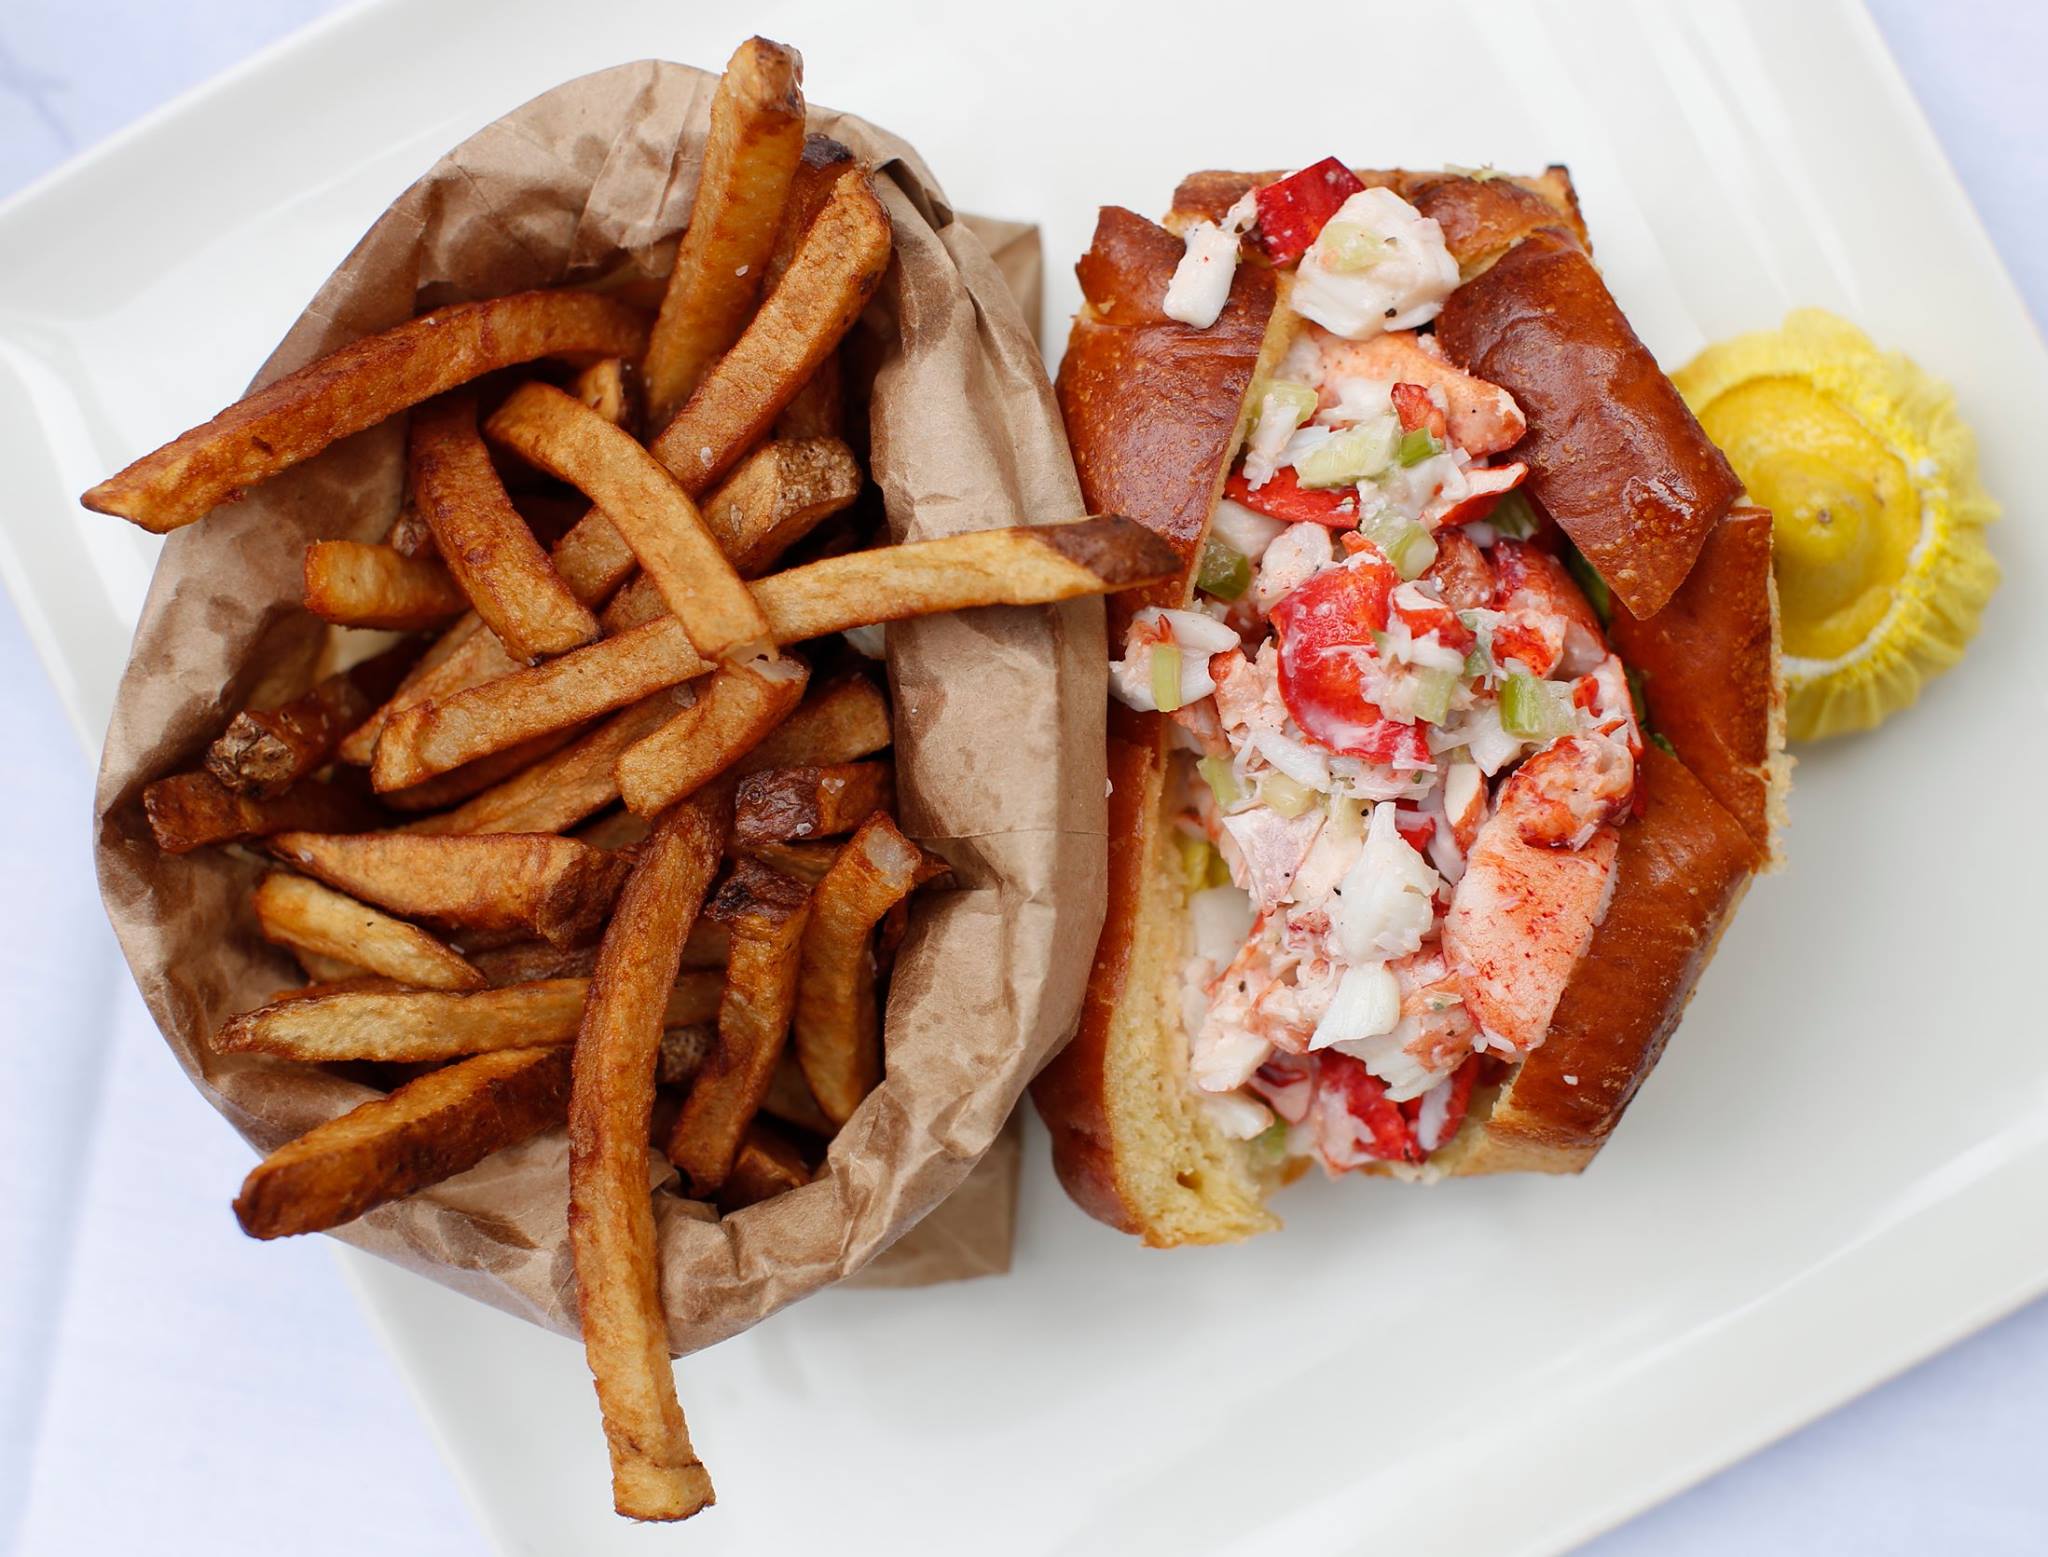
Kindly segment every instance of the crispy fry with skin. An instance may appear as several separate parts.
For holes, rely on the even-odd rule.
[[[618,799],[619,785],[615,773],[621,754],[658,730],[691,706],[688,692],[672,688],[618,713],[568,747],[528,767],[451,811],[410,823],[406,831],[430,834],[474,834],[508,832],[563,832]]]
[[[702,503],[704,522],[741,576],[753,578],[767,569],[825,519],[851,505],[862,489],[863,476],[851,450],[835,436],[772,440],[750,453]]]
[[[595,847],[617,849],[629,847],[644,840],[650,830],[649,822],[626,811],[620,810],[602,817],[579,830],[575,836]]]
[[[734,845],[732,851],[736,857],[752,858],[777,870],[813,885],[820,881],[836,859],[843,845],[841,841],[801,842],[768,841],[750,845]]]
[[[794,177],[764,281],[764,289],[772,290],[787,269],[807,231],[842,179],[863,176],[851,150],[829,136],[814,134],[806,138],[802,160]],[[844,432],[842,367],[837,351],[828,354],[777,418],[775,429],[777,438],[839,436]]]
[[[743,849],[767,843],[823,838],[854,831],[875,812],[889,810],[894,798],[892,769],[882,762],[852,763],[769,769],[749,774],[738,783],[732,836],[735,847]]]
[[[787,269],[738,340],[715,365],[652,446],[653,452],[693,494],[710,486],[756,442],[840,342],[867,305],[888,266],[892,241],[889,220],[864,173],[840,180],[802,240]]]
[[[849,763],[889,747],[893,739],[887,700],[872,681],[857,672],[842,674],[812,691],[791,715],[775,728],[734,767],[742,775],[770,768]]]
[[[671,1372],[647,1156],[659,1045],[669,990],[675,981],[684,942],[718,865],[724,839],[726,796],[715,791],[702,794],[666,813],[646,842],[602,942],[597,972],[576,1043],[570,1114],[569,1227],[588,1364],[594,1377],[611,1454],[615,1508],[638,1519],[684,1519],[714,1501],[710,1479],[692,1449]]]
[[[581,291],[530,291],[485,301],[450,305],[355,342],[255,392],[90,490],[81,500],[86,508],[122,517],[161,534],[197,520],[227,498],[321,452],[332,443],[491,371],[544,357],[592,354],[638,357],[646,340],[646,316],[617,300]]]
[[[450,948],[420,928],[306,878],[273,871],[260,880],[251,899],[265,939],[303,953],[316,953],[413,986],[456,991],[481,987],[485,976]]]
[[[809,886],[752,861],[741,860],[705,912],[730,928],[731,943],[726,982],[719,1007],[717,1047],[693,1084],[667,1144],[668,1159],[682,1170],[691,1196],[712,1199],[725,1182],[745,1129],[760,1107],[784,1047],[793,1010],[800,945],[808,913]]]
[[[719,1198],[721,1211],[733,1212],[811,1182],[811,1172],[797,1146],[778,1131],[757,1120],[749,1124]]]
[[[636,434],[641,421],[640,408],[641,395],[637,375],[623,359],[613,357],[594,363],[577,373],[568,384],[567,391],[612,424]]]
[[[463,803],[484,792],[498,788],[565,748],[585,732],[582,726],[569,726],[534,738],[433,777],[410,787],[379,794],[380,802],[394,810],[414,813],[436,811]],[[544,831],[552,829],[536,828],[499,828],[490,830]]]
[[[793,643],[869,623],[995,604],[1039,604],[1149,584],[1177,572],[1180,563],[1168,544],[1128,519],[1109,517],[1041,527],[1022,527],[880,548],[829,558],[773,575],[752,586],[777,643]],[[544,732],[599,716],[710,670],[674,617],[658,617],[549,662],[400,711],[386,726],[375,753],[374,781],[379,788],[400,788]]]
[[[558,947],[539,941],[525,941],[477,952],[471,961],[493,987],[553,978],[588,977],[594,973],[597,954],[596,946]],[[724,968],[729,956],[730,934],[725,925],[702,917],[693,925],[683,951],[682,966],[686,969]]]
[[[315,983],[330,983],[369,976],[356,965],[303,948],[294,948],[294,955],[309,980]]]
[[[251,839],[299,829],[338,833],[378,826],[378,812],[353,788],[307,780],[274,797],[262,799],[232,793],[210,773],[203,770],[169,776],[146,785],[141,796],[147,821],[159,849],[178,855],[202,846]]]
[[[413,645],[401,644],[380,655],[322,679],[308,691],[271,710],[242,710],[208,749],[206,768],[226,788],[259,798],[273,797],[330,762],[344,737],[380,702],[393,692],[416,653]]]
[[[438,626],[466,610],[469,601],[439,558],[409,557],[384,544],[334,540],[309,542],[304,553],[304,606],[313,614],[335,625],[409,631]]]
[[[777,654],[740,664],[728,665],[700,683],[695,703],[620,753],[615,771],[619,792],[632,813],[650,818],[736,765],[797,707],[808,680],[808,668],[800,658]]]
[[[225,1052],[252,1052],[316,1063],[355,1060],[423,1063],[496,1050],[570,1043],[576,1037],[591,979],[567,977],[457,992],[363,986],[293,992],[290,997],[228,1019],[216,1036],[216,1047]],[[671,1027],[713,1019],[723,979],[716,972],[691,972],[672,982],[661,1013]]]
[[[801,89],[801,60],[795,50],[755,36],[742,43],[730,59],[713,100],[709,132],[696,193],[644,363],[652,423],[664,426],[717,358],[739,337],[758,297],[780,219],[804,146],[805,107]]]
[[[544,384],[530,383],[515,391],[492,416],[486,429],[493,440],[576,486],[595,502],[629,546],[703,657],[716,660],[767,642],[769,624],[706,527],[694,503],[669,473],[630,437],[569,396]]]
[[[576,841],[549,835],[503,833],[479,836],[435,837],[389,833],[345,835],[292,832],[278,834],[269,845],[274,854],[330,885],[403,916],[478,930],[527,930],[557,944],[573,944],[596,931],[620,887],[622,861]]]
[[[880,1078],[882,1064],[870,932],[892,906],[922,883],[943,874],[947,867],[902,835],[885,814],[872,815],[843,849],[813,893],[811,917],[803,941],[793,1029],[795,1054],[820,1108],[835,1125],[843,1125]]]
[[[562,1046],[545,1049],[512,1049],[474,1057],[427,1074],[314,1129],[271,1154],[248,1175],[233,1205],[245,1234],[262,1239],[326,1230],[458,1174],[498,1151],[519,1143],[566,1118],[571,1062],[570,1049]]]
[[[594,614],[568,589],[508,496],[479,433],[475,397],[460,392],[418,408],[410,421],[409,469],[414,501],[433,532],[439,555],[465,596],[511,656],[526,661],[559,654],[593,640],[599,632]]]

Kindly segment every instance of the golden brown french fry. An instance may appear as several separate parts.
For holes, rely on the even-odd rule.
[[[828,1140],[837,1129],[817,1104],[793,1052],[786,1046],[772,1077],[761,1105],[761,1113]]]
[[[166,853],[181,854],[196,848],[301,829],[338,833],[380,825],[377,810],[353,788],[307,780],[296,784],[276,797],[260,798],[232,793],[210,773],[200,770],[156,780],[144,788],[141,799],[156,845]]]
[[[469,602],[439,558],[409,557],[384,544],[334,540],[309,542],[304,553],[304,605],[309,611],[334,625],[405,630],[438,626],[466,610]]]
[[[309,980],[315,983],[335,983],[347,980],[369,977],[363,969],[353,964],[302,948],[294,948],[294,955]]]
[[[615,771],[620,755],[691,705],[688,692],[671,688],[615,715],[570,746],[534,764],[455,809],[408,824],[406,831],[431,834],[474,834],[508,832],[563,832],[618,799],[619,786]]]
[[[479,930],[527,930],[557,944],[573,944],[594,934],[620,888],[623,861],[573,840],[547,835],[504,833],[478,836],[438,837],[391,833],[343,835],[291,831],[277,835],[268,845],[277,856],[335,887],[405,917]]]
[[[572,725],[534,738],[433,777],[418,784],[378,795],[381,803],[397,811],[420,813],[459,805],[482,793],[497,789],[574,742],[585,731],[583,726]],[[549,830],[500,828],[492,830]]]
[[[545,979],[591,976],[595,972],[596,946],[558,947],[539,941],[523,941],[475,953],[471,960],[493,987]],[[693,925],[683,951],[682,966],[686,969],[724,968],[729,954],[730,934],[724,925],[701,917]]]
[[[617,760],[615,775],[620,794],[631,811],[649,819],[734,766],[797,707],[808,680],[808,667],[797,657],[777,654],[727,666],[697,684],[698,700],[656,730],[625,749]]]
[[[813,885],[820,881],[836,859],[843,845],[842,841],[805,842],[769,841],[747,846],[734,845],[732,851],[735,855],[755,859],[777,870]]]
[[[859,762],[761,770],[741,778],[736,795],[732,837],[735,848],[746,849],[766,843],[823,838],[851,832],[876,812],[889,810],[894,800],[893,773],[886,763]]]
[[[233,1205],[245,1234],[264,1239],[330,1229],[467,1170],[497,1151],[517,1144],[565,1119],[572,1057],[567,1045],[543,1049],[513,1049],[477,1056],[429,1073],[317,1127],[273,1153],[249,1173]]]
[[[723,1185],[747,1125],[757,1113],[784,1048],[794,1003],[800,944],[808,912],[809,886],[748,859],[739,861],[705,912],[730,928],[731,942],[725,985],[719,1006],[717,1047],[690,1090],[666,1147],[668,1159],[682,1170],[691,1195],[711,1199]]]
[[[978,606],[1038,604],[1154,583],[1178,571],[1178,559],[1168,544],[1131,520],[1112,517],[915,542],[828,558],[762,579],[752,587],[777,643],[793,643],[865,624]],[[542,733],[606,714],[710,669],[674,617],[660,617],[549,662],[403,710],[388,722],[376,750],[374,781],[379,788],[400,788]]]
[[[489,419],[489,437],[579,488],[605,513],[683,624],[698,652],[709,660],[749,652],[766,642],[769,628],[761,610],[712,537],[696,507],[674,478],[626,433],[608,423],[573,398],[545,384],[529,383],[518,388]]]
[[[252,1052],[316,1063],[350,1060],[405,1062],[435,1061],[494,1050],[569,1043],[576,1037],[591,979],[568,977],[457,992],[380,987],[295,991],[291,997],[230,1018],[216,1035],[216,1047],[224,1052]],[[722,979],[716,972],[691,972],[672,982],[662,1012],[667,1026],[709,1021],[716,1013]]]
[[[875,968],[868,935],[887,910],[922,883],[943,874],[947,867],[901,834],[885,814],[876,813],[863,824],[813,891],[811,917],[803,941],[793,1029],[796,1056],[820,1108],[835,1125],[843,1125],[881,1076],[882,1062],[874,988]]]
[[[609,422],[636,435],[641,420],[640,409],[641,392],[637,373],[622,359],[614,357],[594,363],[577,373],[568,384],[568,391]]]
[[[831,353],[862,312],[887,269],[892,243],[889,219],[865,174],[841,179],[804,236],[788,268],[732,348],[718,361],[652,446],[654,453],[693,494],[710,486],[753,445]]]
[[[742,43],[730,59],[712,103],[710,128],[697,189],[644,364],[652,422],[664,426],[714,362],[739,336],[756,302],[793,176],[804,148],[804,103],[801,91],[801,61],[795,50],[755,36]]]
[[[811,1172],[799,1149],[779,1132],[758,1120],[749,1124],[719,1198],[720,1210],[730,1213],[811,1182]]]
[[[563,582],[506,493],[479,433],[475,398],[459,392],[419,407],[410,424],[409,469],[414,502],[432,530],[440,557],[475,610],[512,657],[527,660],[559,654],[593,640],[598,634],[596,618]]]
[[[271,942],[347,963],[360,970],[424,988],[454,990],[481,987],[485,977],[458,954],[420,928],[306,878],[273,871],[260,879],[252,898],[260,930]]]
[[[861,171],[850,149],[826,135],[807,136],[802,159],[794,178],[764,280],[764,289],[772,290],[793,260],[801,241],[842,178],[860,178]],[[842,368],[837,351],[828,355],[777,418],[774,431],[779,439],[843,435],[844,425]]]
[[[391,695],[417,652],[413,645],[402,644],[371,659],[322,679],[306,692],[271,710],[243,710],[207,750],[206,769],[228,789],[260,798],[273,797],[330,762],[342,740],[379,703]]]
[[[714,789],[667,812],[645,843],[603,940],[596,975],[576,1043],[570,1112],[569,1227],[587,1359],[595,1381],[611,1453],[615,1506],[620,1514],[639,1519],[684,1519],[714,1500],[710,1479],[691,1447],[671,1368],[646,1155],[662,1030],[669,991],[675,982],[683,946],[722,855],[727,798]]]
[[[643,841],[650,829],[647,821],[622,809],[606,815],[579,830],[574,836],[594,847],[613,849],[626,848]]]
[[[774,436],[781,440],[805,440],[813,438],[844,436],[846,420],[843,368],[839,354],[835,352],[827,356],[802,387],[778,415],[773,425]]]
[[[163,533],[198,520],[227,498],[324,450],[328,445],[488,372],[537,358],[588,354],[639,357],[646,339],[646,316],[622,302],[589,292],[529,291],[485,301],[453,304],[351,344],[245,397],[209,422],[137,461],[83,495],[84,507],[129,519],[147,530]]]
[[[826,518],[848,507],[859,495],[864,479],[852,451],[835,436],[772,440],[751,452],[702,503],[705,523],[737,571],[749,579],[763,572]]]
[[[770,768],[849,763],[887,748],[893,741],[887,700],[873,682],[857,672],[842,674],[812,691],[798,707],[735,766],[741,775]]]

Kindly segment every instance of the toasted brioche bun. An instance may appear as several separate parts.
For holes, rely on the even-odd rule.
[[[1722,502],[1705,537],[1681,536],[1678,615],[1628,620],[1640,653],[1655,664],[1675,757],[1653,748],[1642,765],[1643,813],[1624,827],[1612,905],[1560,1001],[1547,1041],[1503,1083],[1476,1096],[1464,1127],[1414,1177],[1508,1171],[1577,1171],[1598,1149],[1661,1052],[1752,873],[1768,858],[1783,764],[1767,516],[1753,509],[1724,522]],[[1185,896],[1168,861],[1166,719],[1115,706],[1110,720],[1110,902],[1078,1035],[1033,1086],[1063,1184],[1087,1212],[1156,1246],[1232,1241],[1279,1225],[1264,1200],[1281,1179],[1215,1127],[1188,1086],[1178,978],[1185,951]],[[1130,515],[1169,539],[1186,563],[1181,579],[1112,604],[1114,640],[1141,604],[1184,604],[1210,516],[1243,435],[1249,384],[1285,343],[1286,311],[1274,308],[1275,275],[1260,265],[1240,265],[1223,317],[1207,332],[1167,319],[1159,307],[1184,247],[1169,231],[1111,207],[1078,268],[1084,295],[1057,386],[1087,504]],[[1569,182],[1560,168],[1537,180],[1476,180],[1440,175],[1361,173],[1427,205],[1467,274],[1492,275],[1531,234],[1581,231]],[[1183,182],[1172,220],[1217,216],[1264,175],[1208,173]],[[1668,442],[1684,444],[1698,429],[1675,397],[1646,391],[1628,408]],[[1590,336],[1612,346],[1605,287],[1588,307]],[[1711,565],[1697,589],[1679,591],[1696,552]],[[1631,473],[1608,468],[1591,475],[1620,483]],[[1582,388],[1588,398],[1611,392],[1597,381]]]

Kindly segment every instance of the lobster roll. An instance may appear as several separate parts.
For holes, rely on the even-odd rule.
[[[1033,1088],[1063,1184],[1089,1213],[1158,1246],[1229,1241],[1276,1226],[1272,1191],[1310,1168],[1398,1177],[1583,1168],[1603,1143],[1664,1047],[1750,879],[1774,861],[1785,771],[1769,514],[1736,506],[1740,488],[1605,288],[1565,169],[1525,178],[1352,169],[1333,158],[1284,176],[1207,171],[1183,181],[1164,225],[1108,207],[1078,268],[1083,297],[1056,386],[1089,507],[1132,515],[1175,546],[1179,578],[1111,602],[1110,901],[1079,1032]]]

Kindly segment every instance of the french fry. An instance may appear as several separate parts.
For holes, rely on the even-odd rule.
[[[785,1044],[794,1003],[800,945],[808,913],[809,886],[752,861],[740,861],[704,912],[729,927],[732,945],[719,1010],[716,1048],[692,1086],[666,1147],[669,1160],[682,1170],[691,1196],[713,1198],[725,1182],[745,1130],[760,1107]]]
[[[734,770],[742,774],[778,767],[849,763],[887,748],[893,741],[887,700],[871,680],[858,673],[846,673],[813,690],[805,701],[738,763]]]
[[[802,160],[796,172],[764,278],[764,289],[771,291],[784,275],[806,233],[842,178],[859,178],[862,172],[850,149],[828,136],[813,134],[806,138]],[[829,353],[778,417],[774,426],[777,438],[801,438],[843,434],[843,386],[841,366],[837,351]]]
[[[841,179],[805,234],[788,268],[739,338],[698,385],[681,411],[651,445],[653,452],[693,494],[709,487],[753,445],[838,345],[870,300],[888,265],[892,240],[888,217],[865,174]]]
[[[326,1230],[465,1171],[495,1152],[519,1143],[565,1119],[571,1067],[570,1049],[562,1046],[544,1049],[514,1049],[476,1056],[424,1075],[314,1129],[271,1154],[249,1173],[233,1205],[245,1234],[262,1239]]]
[[[702,503],[705,524],[742,577],[757,577],[827,517],[846,509],[858,496],[864,480],[851,450],[834,436],[769,441],[750,453]]]
[[[752,587],[777,643],[793,643],[865,624],[978,606],[1040,604],[1153,583],[1178,571],[1179,561],[1167,543],[1127,518],[1107,517],[1047,526],[998,530],[839,555],[770,576]],[[674,617],[659,617],[554,660],[403,710],[391,719],[377,745],[373,779],[380,789],[401,788],[544,732],[600,716],[709,670]]]
[[[484,976],[458,954],[420,928],[306,878],[273,871],[260,879],[252,898],[260,930],[268,940],[302,953],[312,953],[411,985],[442,990],[473,989],[485,984]]]
[[[843,368],[839,353],[828,355],[779,414],[773,425],[774,436],[779,440],[807,440],[815,438],[843,436],[846,418]]]
[[[563,832],[618,799],[619,783],[614,771],[622,753],[656,732],[690,706],[689,695],[672,688],[616,714],[570,746],[538,762],[455,809],[408,824],[406,831],[429,834],[477,834],[507,832]]]
[[[294,955],[309,980],[315,983],[331,983],[368,977],[364,970],[356,965],[303,948],[294,948]]]
[[[487,791],[497,789],[562,750],[585,732],[582,726],[572,725],[534,738],[433,777],[415,785],[381,794],[378,800],[393,810],[418,813],[460,805]],[[551,830],[498,828],[490,830]]]
[[[622,359],[613,357],[592,364],[577,373],[568,384],[567,391],[612,424],[636,434],[642,419],[640,405],[642,395],[637,373]]]
[[[836,859],[844,843],[838,841],[806,842],[769,841],[747,846],[734,845],[733,852],[738,856],[755,859],[777,870],[813,885],[820,881]]]
[[[479,930],[526,930],[557,944],[574,944],[595,932],[620,888],[622,861],[578,842],[549,835],[521,834],[445,837],[376,833],[350,836],[304,832],[279,833],[269,845],[273,853],[328,884],[404,917]]]
[[[765,642],[769,630],[760,608],[726,559],[695,506],[669,473],[626,433],[608,423],[573,398],[544,384],[530,383],[517,390],[491,417],[486,429],[493,440],[576,486],[604,512],[683,624],[699,654],[714,660]]]
[[[693,204],[644,363],[652,422],[664,426],[714,362],[739,337],[755,304],[805,138],[800,58],[794,50],[755,36],[740,45],[728,63],[712,103],[710,129]]]
[[[354,788],[308,780],[297,784],[277,796],[261,799],[231,792],[210,773],[202,770],[157,779],[145,787],[141,797],[147,821],[159,849],[178,855],[196,848],[302,829],[338,833],[378,826],[378,813]]]
[[[356,1060],[399,1062],[436,1061],[495,1050],[570,1043],[576,1037],[591,979],[567,977],[458,992],[380,987],[304,991],[230,1018],[216,1034],[215,1046],[223,1052],[258,1053],[316,1063]],[[722,979],[716,972],[691,972],[672,982],[662,1009],[664,1023],[673,1026],[711,1020],[716,1013]]]
[[[343,738],[395,689],[414,656],[412,646],[403,644],[351,668],[325,677],[305,693],[271,710],[243,710],[208,749],[206,768],[226,788],[259,798],[272,798],[331,761]]]
[[[892,770],[882,762],[852,763],[769,769],[750,774],[740,780],[736,795],[732,837],[735,848],[744,849],[765,843],[822,838],[852,832],[876,812],[889,810],[894,798]]]
[[[831,1138],[836,1128],[823,1112],[813,1095],[793,1052],[786,1046],[774,1071],[761,1105],[762,1113],[823,1138]]]
[[[469,601],[439,558],[409,557],[383,544],[333,540],[307,543],[304,556],[304,605],[310,612],[335,625],[411,631],[441,625],[466,610]]]
[[[121,517],[161,534],[198,520],[231,496],[319,453],[330,444],[488,372],[543,357],[584,355],[639,357],[647,337],[645,315],[621,302],[591,293],[564,290],[526,292],[484,301],[452,304],[351,344],[245,397],[203,426],[189,431],[88,491],[81,500],[86,508]]]
[[[557,947],[541,941],[523,941],[478,952],[470,960],[491,985],[498,986],[555,978],[588,977],[594,974],[597,954],[596,946]],[[693,925],[683,948],[682,965],[685,969],[712,969],[725,967],[729,955],[730,933],[723,924],[701,917]]]
[[[437,555],[431,530],[414,505],[407,503],[394,519],[384,539],[385,544],[407,557],[432,557]]]
[[[808,667],[799,658],[778,654],[724,667],[699,684],[696,702],[624,750],[617,760],[615,775],[619,792],[632,813],[650,818],[734,766],[797,707],[809,678]]]
[[[413,413],[410,426],[409,469],[414,502],[432,530],[439,555],[464,595],[511,656],[525,660],[560,654],[596,638],[597,620],[556,573],[543,549],[511,503],[478,430],[475,398],[460,392],[422,406]]]
[[[813,891],[811,917],[803,939],[793,1027],[794,1047],[801,1069],[822,1111],[836,1125],[843,1125],[881,1076],[882,1062],[874,987],[875,969],[869,934],[890,907],[922,883],[943,874],[947,867],[902,835],[885,814],[875,814],[863,824]]]
[[[720,1210],[731,1213],[811,1182],[811,1172],[798,1148],[779,1132],[757,1120],[749,1124],[719,1198]]]
[[[672,1375],[646,1156],[659,1047],[682,948],[721,857],[726,796],[704,792],[665,814],[644,845],[602,942],[598,968],[576,1042],[570,1113],[569,1227],[587,1359],[595,1381],[611,1455],[616,1509],[638,1519],[684,1519],[714,1501],[710,1478],[692,1449]]]
[[[627,848],[644,840],[650,830],[649,822],[622,809],[608,814],[580,829],[574,836],[594,847],[613,849]]]

